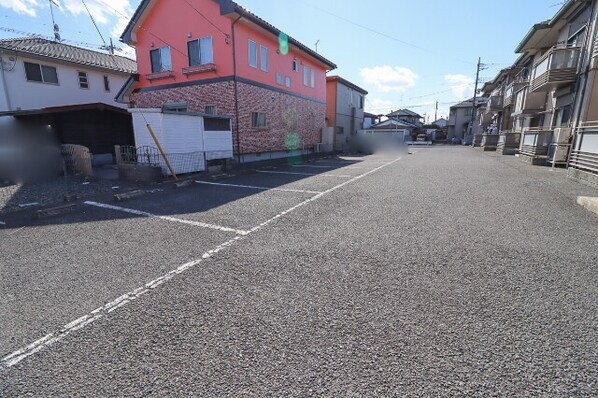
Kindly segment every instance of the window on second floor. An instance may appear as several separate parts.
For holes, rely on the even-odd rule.
[[[248,49],[249,65],[254,68],[257,68],[257,45],[255,41],[249,40],[248,41]]]
[[[105,91],[110,91],[110,87],[109,78],[108,76],[103,76],[104,87]]]
[[[78,77],[79,87],[83,89],[88,89],[89,87],[88,75],[87,72],[78,72]]]
[[[268,51],[267,47],[260,45],[260,67],[262,71],[267,72],[268,70]]]
[[[34,63],[24,62],[24,64],[26,75],[26,79],[29,81],[34,81],[38,82],[47,83],[58,84],[57,72],[55,67],[48,66]]]
[[[157,49],[151,50],[150,51],[151,67],[152,73],[158,73],[168,71],[172,71],[171,51],[169,46],[165,46]]]
[[[299,62],[297,60],[293,60],[293,64],[292,65],[293,71],[298,72],[299,72]]]
[[[315,88],[315,69],[312,69],[311,72],[311,88]]]
[[[360,95],[359,109],[364,109],[364,96],[362,95]]]
[[[306,66],[304,66],[303,69],[303,83],[306,88],[309,84],[309,68]]]
[[[278,72],[276,75],[276,81],[278,85],[283,85],[283,77],[282,73]]]
[[[291,87],[291,78],[290,76],[286,76],[285,83],[286,87],[289,88]]]
[[[202,65],[209,64],[213,63],[213,54],[212,37],[208,36],[193,40],[187,42],[189,63],[189,67]]]

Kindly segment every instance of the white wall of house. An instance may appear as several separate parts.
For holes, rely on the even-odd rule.
[[[149,124],[164,151],[167,155],[175,173],[188,173],[205,170],[205,160],[226,159],[233,157],[233,148],[232,131],[204,131],[204,117],[186,114],[173,114],[163,113],[161,109],[134,108],[129,110],[133,117],[133,124],[136,147],[145,146],[157,147],[146,125]],[[162,168],[165,173],[169,172],[165,164],[161,164]]]
[[[113,101],[116,94],[128,78],[128,74],[89,68],[83,65],[67,64],[46,59],[29,57],[18,55],[13,63],[7,59],[12,55],[2,54],[4,65],[4,80],[6,84],[0,95],[0,111],[36,109],[54,106],[61,106],[94,103],[103,103],[117,107],[126,108],[127,104],[120,104]],[[55,67],[58,78],[58,84],[46,83],[34,81],[28,81],[26,76],[24,62],[27,62]],[[87,72],[89,88],[80,88],[78,72]],[[104,76],[108,76],[109,82],[109,90],[105,90],[104,81]],[[11,109],[9,109],[4,94],[8,93]]]

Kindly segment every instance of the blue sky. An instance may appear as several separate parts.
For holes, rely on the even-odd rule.
[[[439,116],[447,116],[449,105],[472,95],[477,58],[489,66],[480,74],[483,80],[491,80],[499,70],[510,65],[517,58],[513,50],[533,24],[549,18],[557,12],[563,0],[417,0],[373,0],[368,2],[353,0],[330,0],[326,1],[306,0],[285,1],[275,0],[238,0],[239,3],[296,39],[313,48],[318,40],[318,52],[338,65],[338,69],[330,73],[340,75],[369,91],[365,110],[380,115],[406,106],[433,119],[435,100],[440,102]],[[0,38],[23,37],[23,32],[53,36],[49,0],[0,0]],[[103,42],[89,17],[82,0],[54,0],[61,5],[55,9],[55,18],[60,27],[62,39],[99,46]],[[127,19],[139,4],[139,0],[84,0],[94,18],[105,40],[111,37],[117,43]],[[175,3],[184,0],[161,0]]]

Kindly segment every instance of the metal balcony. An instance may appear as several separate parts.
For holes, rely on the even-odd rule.
[[[511,106],[509,105],[514,105],[515,101],[515,95],[528,84],[528,79],[517,81],[512,82],[506,87],[503,101],[503,107],[505,108]]]
[[[569,156],[569,167],[583,171],[589,172],[594,174],[598,174],[598,121],[583,123],[577,130],[576,140]]]
[[[489,97],[486,107],[486,112],[502,111],[503,107],[503,99],[502,95],[497,95]]]
[[[530,87],[530,91],[548,91],[575,82],[577,78],[577,69],[580,57],[580,47],[565,47],[559,48],[555,47],[548,51],[539,61],[534,67]]]

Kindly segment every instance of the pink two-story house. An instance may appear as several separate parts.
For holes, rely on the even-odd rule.
[[[312,150],[321,140],[321,130],[325,125],[326,101],[326,72],[335,69],[336,65],[234,2],[227,0],[191,0],[187,1],[143,0],[140,4],[122,36],[122,41],[136,48],[139,75],[129,81],[120,94],[122,99],[127,93],[130,108],[162,108],[186,112],[227,115],[233,115],[233,150],[238,161],[246,162],[285,156],[295,150]]]

